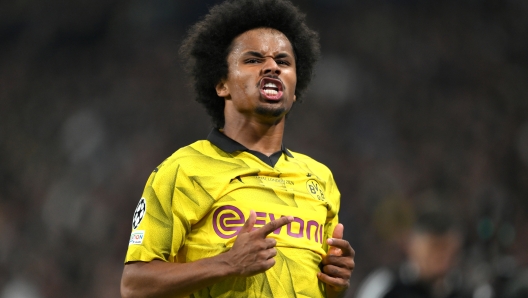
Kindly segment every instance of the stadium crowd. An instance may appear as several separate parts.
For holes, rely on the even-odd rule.
[[[463,232],[462,249],[456,267],[464,287],[478,298],[499,297],[527,297],[528,287],[528,121],[528,4],[522,1],[447,1],[379,0],[373,1],[307,0],[293,1],[306,12],[308,21],[320,34],[323,55],[304,101],[293,108],[286,129],[285,146],[307,154],[330,166],[342,195],[340,218],[345,227],[345,237],[356,251],[356,266],[347,297],[353,297],[364,278],[379,266],[395,266],[403,260],[402,242],[419,213],[425,210],[446,210],[456,218]],[[133,212],[150,172],[177,148],[206,137],[211,127],[209,118],[194,99],[177,53],[186,28],[207,11],[214,1],[5,1],[0,4],[0,298],[95,297],[117,297]]]

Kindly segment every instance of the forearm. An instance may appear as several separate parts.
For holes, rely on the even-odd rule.
[[[232,273],[228,264],[223,259],[221,255],[215,257],[204,259],[189,263],[170,263],[158,260],[147,262],[137,262],[126,264],[123,273],[121,284],[121,294],[123,298],[134,297],[184,297],[196,291],[220,281]]]
[[[170,263],[157,260],[149,262],[137,262],[126,264],[124,270],[121,285],[121,295],[126,298],[133,297],[184,297],[203,288],[221,281],[229,276],[251,276],[266,271],[275,264],[274,258],[277,254],[275,239],[265,237],[275,230],[293,221],[293,216],[287,216],[274,220],[259,228],[253,229],[256,219],[256,213],[252,210],[248,219],[239,232],[232,248],[228,251],[215,256],[188,263]]]

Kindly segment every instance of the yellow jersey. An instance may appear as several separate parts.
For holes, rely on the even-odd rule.
[[[169,262],[191,262],[223,253],[231,248],[239,231],[253,209],[257,213],[255,228],[282,216],[294,216],[294,221],[267,235],[277,240],[277,253],[275,265],[265,272],[249,277],[230,278],[196,292],[190,297],[325,297],[324,284],[318,280],[316,275],[320,270],[320,263],[327,250],[326,239],[331,236],[338,221],[340,195],[330,170],[324,165],[305,155],[290,151],[285,148],[269,157],[250,150],[216,130],[212,130],[207,140],[198,141],[177,151],[153,171],[149,178],[139,203],[134,213],[131,236],[125,262],[136,261],[149,261],[157,259]]]

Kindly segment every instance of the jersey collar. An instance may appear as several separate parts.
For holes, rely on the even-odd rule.
[[[260,155],[266,156],[259,152],[251,150],[222,133],[218,129],[214,129],[208,134],[207,140],[224,151],[229,153],[233,153],[236,151],[244,151],[249,152],[253,154],[262,159]],[[284,144],[281,144],[281,150],[277,152],[272,155],[279,155],[276,153],[284,153],[289,157],[293,157],[289,150],[285,148]]]

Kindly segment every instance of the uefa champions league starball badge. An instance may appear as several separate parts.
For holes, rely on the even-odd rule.
[[[142,220],[146,212],[146,200],[143,198],[141,198],[135,210],[132,223],[133,229],[137,229],[137,228]]]

